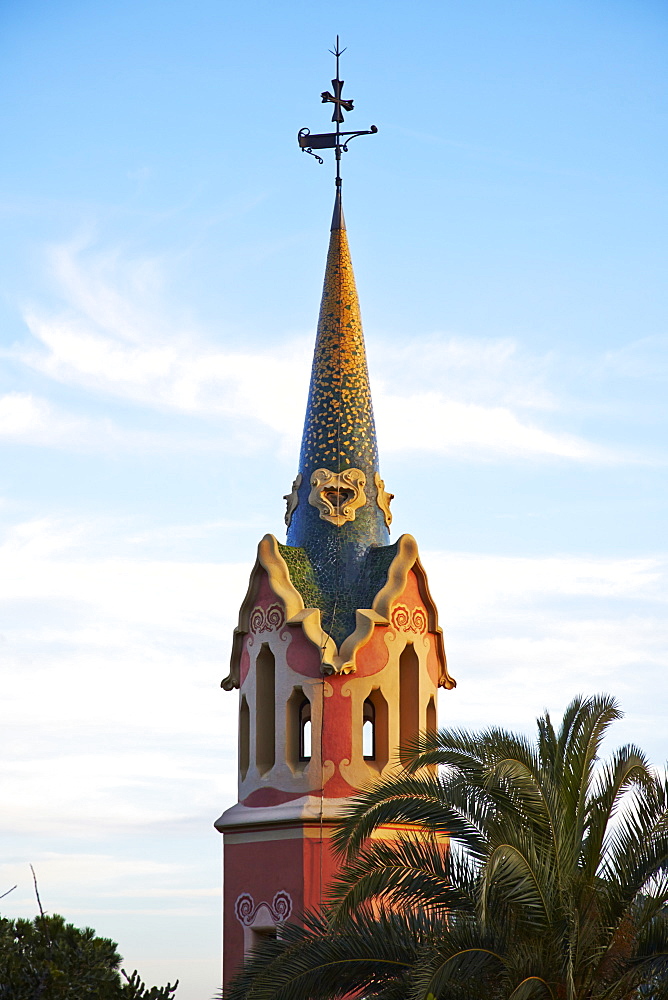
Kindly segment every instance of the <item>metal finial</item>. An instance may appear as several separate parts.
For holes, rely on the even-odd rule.
[[[348,144],[352,138],[362,135],[375,134],[378,130],[376,126],[372,125],[369,130],[343,132],[339,129],[344,120],[344,111],[348,113],[354,110],[354,103],[352,99],[343,99],[342,94],[344,82],[339,75],[339,60],[345,49],[340,49],[338,34],[334,50],[329,50],[336,58],[336,77],[331,81],[333,92],[325,91],[321,93],[321,100],[323,104],[332,103],[334,107],[331,121],[336,123],[336,131],[332,133],[320,134],[311,134],[309,128],[302,128],[298,134],[298,142],[301,150],[314,156],[321,165],[324,159],[312,150],[317,149],[333,148],[335,152],[336,168],[336,185],[338,190],[341,186],[340,164],[342,152],[348,152]]]

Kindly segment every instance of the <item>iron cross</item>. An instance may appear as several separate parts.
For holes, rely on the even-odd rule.
[[[349,112],[353,110],[354,105],[352,99],[343,99],[341,95],[344,81],[338,79],[338,71],[337,74],[337,79],[332,80],[333,94],[327,91],[321,93],[322,103],[327,103],[331,102],[335,105],[331,121],[338,123],[343,123],[344,119],[343,110]],[[338,61],[338,50],[337,52],[337,63]]]

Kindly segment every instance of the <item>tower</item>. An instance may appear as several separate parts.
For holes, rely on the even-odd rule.
[[[333,103],[336,132],[318,136],[301,129],[298,142],[303,150],[334,148],[337,166],[336,193],[299,465],[286,505],[287,544],[268,534],[261,540],[234,636],[229,673],[222,688],[239,691],[239,799],[214,824],[224,837],[224,973],[227,980],[260,936],[273,933],[281,922],[318,907],[338,864],[329,846],[332,831],[350,796],[396,766],[396,750],[422,730],[435,730],[437,687],[452,688],[436,611],[413,537],[407,534],[390,543],[391,498],[381,477],[361,320],[342,207],[340,161],[350,137],[377,131],[341,132],[343,110],[350,111],[354,102],[342,99],[337,38],[335,91],[322,93],[323,103]]]

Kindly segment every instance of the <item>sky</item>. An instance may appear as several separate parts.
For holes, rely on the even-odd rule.
[[[184,0],[5,0],[0,9],[0,432],[1,892],[18,885],[1,903],[4,916],[34,916],[33,863],[44,908],[117,940],[126,965],[154,984],[181,979],[178,1000],[210,998],[219,984],[221,843],[211,824],[236,796],[236,699],[219,688],[257,543],[267,531],[284,540],[284,500],[295,473],[333,198],[332,169],[298,151],[297,130],[326,131],[330,117],[319,96],[333,76],[332,44],[341,35],[344,94],[356,100],[349,127],[380,130],[353,143],[344,159],[344,204],[367,341],[383,476],[395,498],[393,534],[414,534],[439,608],[455,691],[441,694],[440,723],[470,728],[496,724],[530,733],[545,707],[557,717],[575,694],[612,693],[626,712],[608,746],[636,741],[659,766],[666,759],[668,550],[666,536],[668,332],[667,239],[668,10],[660,0],[453,0],[447,3]]]

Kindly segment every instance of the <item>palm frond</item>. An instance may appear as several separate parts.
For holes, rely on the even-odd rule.
[[[610,761],[604,762],[600,765],[590,793],[585,822],[586,833],[582,845],[582,868],[586,874],[595,875],[606,852],[606,840],[611,822],[626,792],[634,786],[647,786],[652,780],[647,759],[638,748],[630,745],[617,749]]]
[[[315,1000],[334,1000],[363,988],[365,995],[380,997],[388,996],[394,987],[404,979],[421,951],[434,935],[433,925],[425,916],[413,914],[381,913],[375,917],[361,912],[350,920],[344,928],[335,931],[323,918],[310,914],[304,918],[305,926],[285,925],[279,939],[268,941],[249,955],[243,967],[225,991],[225,1000],[302,1000],[305,996]]]
[[[442,781],[436,776],[427,775],[415,776],[402,773],[379,783],[356,796],[332,839],[335,850],[351,858],[373,833],[384,826],[405,825],[422,828],[428,833],[446,834],[465,844],[472,853],[481,856],[485,850],[485,840],[479,829],[468,815],[451,802],[453,796],[448,794]],[[468,798],[464,805],[472,805]]]
[[[449,913],[474,911],[476,890],[480,867],[467,855],[453,851],[445,843],[423,838],[404,836],[389,843],[373,842],[346,864],[328,890],[328,901],[334,922],[338,925],[356,910],[372,901],[378,901],[386,906],[419,908]]]

